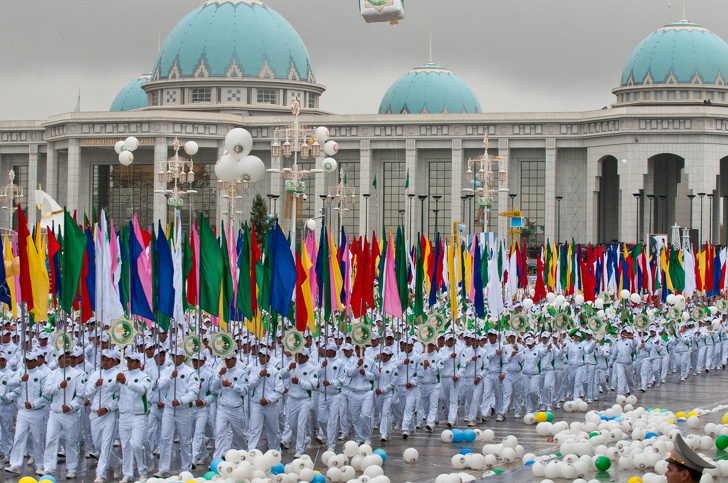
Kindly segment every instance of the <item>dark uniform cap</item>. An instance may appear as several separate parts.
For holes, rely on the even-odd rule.
[[[715,466],[702,459],[699,455],[692,450],[679,433],[674,442],[674,448],[669,457],[665,460],[669,463],[678,463],[688,468],[702,473],[703,469],[710,469],[715,468]]]

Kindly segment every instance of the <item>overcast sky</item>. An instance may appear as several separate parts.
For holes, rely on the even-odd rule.
[[[611,90],[618,85],[624,64],[638,42],[663,25],[681,19],[682,0],[407,0],[407,18],[397,25],[365,23],[359,14],[356,0],[267,0],[268,4],[285,16],[302,37],[310,53],[318,82],[328,87],[321,100],[321,108],[336,113],[376,113],[383,94],[400,75],[428,61],[428,32],[431,25],[433,40],[433,61],[462,77],[475,91],[484,112],[575,111],[598,109],[614,102]],[[46,119],[51,115],[73,111],[80,87],[82,111],[107,111],[117,92],[132,79],[151,70],[160,44],[178,21],[201,4],[203,0],[26,0],[19,2],[2,1],[0,20],[2,75],[0,82],[0,120]],[[687,18],[728,40],[728,0],[687,0]]]

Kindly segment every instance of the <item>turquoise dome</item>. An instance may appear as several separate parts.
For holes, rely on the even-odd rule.
[[[112,103],[109,110],[113,112],[126,111],[147,107],[147,95],[141,87],[143,83],[148,82],[151,78],[151,74],[145,74],[133,80],[121,89]]]
[[[181,20],[168,35],[158,54],[153,70],[153,80],[188,78],[249,78],[294,80],[315,83],[315,78],[309,54],[301,38],[291,25],[278,13],[258,0],[208,0]]]
[[[623,71],[621,86],[661,84],[701,84],[724,85],[728,71],[728,44],[718,36],[701,26],[682,19],[678,22],[666,25],[644,39],[634,50],[629,58]]]
[[[395,81],[383,97],[379,109],[379,114],[413,114],[428,113],[432,114],[449,113],[481,113],[481,108],[477,97],[467,84],[459,77],[448,70],[430,63],[424,66],[417,67]]]

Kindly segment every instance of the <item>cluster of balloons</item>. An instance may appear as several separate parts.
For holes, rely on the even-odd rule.
[[[338,143],[332,140],[329,140],[329,130],[324,126],[314,129],[314,135],[308,143],[312,144],[316,142],[323,146],[323,150],[327,157],[322,161],[322,167],[326,173],[332,173],[336,171],[337,167],[337,161],[331,157],[338,153],[339,148]]]
[[[253,140],[251,134],[246,130],[242,128],[233,128],[226,136],[224,144],[226,150],[224,154],[217,162],[215,168],[215,172],[218,178],[225,182],[233,182],[240,178],[249,182],[256,182],[263,178],[265,174],[265,166],[262,160],[255,156],[250,155],[253,145]]]
[[[122,141],[118,141],[115,145],[115,151],[118,155],[119,162],[123,165],[127,166],[133,163],[134,158],[133,153],[139,146],[139,140],[135,137],[131,136]]]

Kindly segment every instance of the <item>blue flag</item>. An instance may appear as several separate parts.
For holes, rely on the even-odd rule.
[[[474,281],[475,297],[474,304],[476,313],[478,317],[483,318],[485,314],[483,290],[484,289],[481,271],[481,265],[480,244],[476,242],[475,244],[474,257]]]
[[[270,305],[272,309],[282,316],[288,317],[291,302],[296,283],[296,276],[297,274],[295,261],[285,236],[279,224],[276,226],[270,236],[270,249],[272,264],[272,277],[270,287]]]
[[[96,297],[95,299],[96,278],[95,246],[92,232],[90,227],[87,226],[85,230],[87,240],[86,247],[86,251],[88,267],[88,272],[86,278],[86,287],[88,294],[90,304],[93,310],[96,310]]]
[[[129,243],[131,256],[129,261],[131,294],[130,293],[131,305],[131,313],[151,320],[155,319],[145,295],[138,271],[137,262],[143,251],[142,245],[135,235],[132,222],[130,220],[129,225]]]
[[[4,263],[0,263],[0,302],[4,303],[11,307],[11,296],[9,286],[7,282],[6,276],[5,267]],[[0,253],[4,253],[2,242],[2,237],[0,237]]]
[[[431,284],[428,303],[431,308],[436,302],[437,288],[437,270],[439,265],[440,255],[439,249],[440,249],[439,231],[436,236],[435,252],[434,259],[435,263],[432,268],[432,272],[430,277],[431,281]]]
[[[172,318],[174,317],[174,312],[175,290],[173,284],[174,270],[171,250],[160,221],[159,222],[156,242],[154,248],[158,256],[158,263],[157,276],[159,281],[158,286],[158,311]]]

